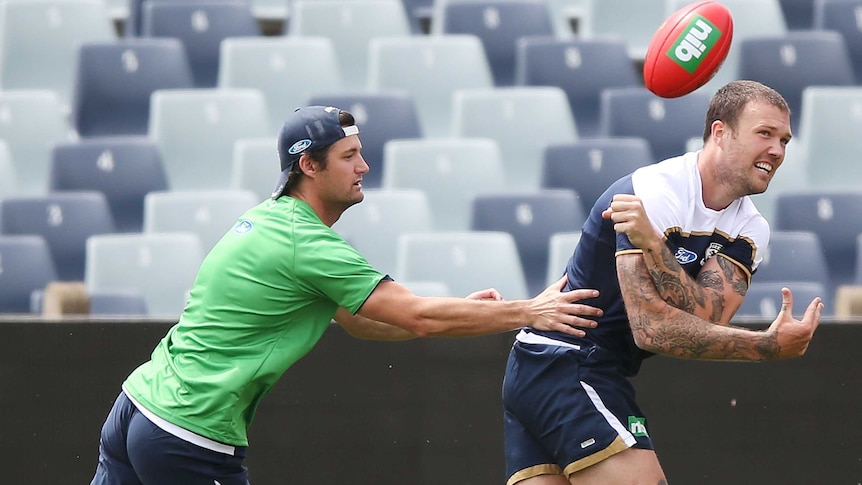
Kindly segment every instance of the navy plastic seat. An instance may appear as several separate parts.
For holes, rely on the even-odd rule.
[[[602,92],[600,117],[603,137],[641,137],[649,142],[653,155],[657,161],[683,154],[687,149],[689,139],[702,137],[705,115],[712,94],[701,91],[697,91],[682,97],[669,99],[661,98],[642,87],[610,88]]]
[[[132,135],[147,135],[150,110],[150,96],[155,90],[190,88],[194,86],[185,50],[179,40],[167,38],[157,39],[130,39],[117,42],[85,44],[80,48],[74,99],[74,125],[81,137]]]
[[[857,85],[862,83],[862,26],[862,0],[814,0],[813,28],[820,30],[833,30],[841,34],[845,41],[853,68]]]
[[[9,313],[31,313],[31,296],[33,292],[43,290],[47,284],[57,278],[53,261],[47,244],[41,236],[35,235],[0,235],[0,312]]]
[[[349,94],[319,94],[311,97],[308,104],[313,105],[332,106],[349,111],[355,118],[360,131],[360,138],[362,142],[362,154],[371,170],[363,176],[363,186],[369,188],[380,188],[382,183],[383,147],[387,141],[395,139],[415,139],[423,137],[413,97],[403,92],[379,92],[381,93]]]
[[[600,131],[600,94],[606,88],[640,86],[642,82],[628,53],[626,43],[617,39],[575,39],[563,40],[552,37],[524,37],[518,41],[516,55],[516,85],[557,86],[566,92],[580,137],[596,137]]]
[[[248,2],[214,2],[202,1],[191,3],[168,3],[147,1],[143,6],[141,28],[141,37],[166,37],[177,38],[183,43],[191,69],[195,87],[215,87],[217,83],[221,41],[230,37],[249,37],[261,35],[260,27]]]
[[[751,317],[758,317],[771,320],[777,316],[782,307],[782,297],[781,290],[783,286],[791,290],[793,297],[793,314],[798,318],[805,310],[810,302],[816,297],[826,298],[828,289],[818,282],[807,282],[801,281],[786,284],[777,282],[753,282],[750,286],[742,304],[734,316]],[[831,304],[827,304],[824,298],[824,306],[823,315],[829,315],[833,313]]]
[[[584,212],[588,213],[599,196],[615,181],[641,167],[655,162],[648,143],[642,138],[593,138],[580,140],[570,143],[549,145],[544,152],[542,179],[542,188],[558,188],[575,190],[579,196]]]
[[[82,281],[84,274],[86,241],[89,236],[116,232],[106,197],[101,192],[89,191],[80,192],[58,192],[39,197],[8,198],[0,201],[0,234],[29,234],[42,236],[49,247],[59,281]]]
[[[515,53],[518,39],[527,36],[554,36],[554,28],[551,22],[548,6],[544,1],[530,0],[478,0],[467,2],[447,2],[442,5],[442,12],[439,18],[439,25],[432,25],[432,29],[439,33],[454,34],[471,34],[479,37],[482,41],[496,86],[510,86],[515,84]]]
[[[168,190],[167,181],[159,148],[155,141],[145,137],[127,137],[123,138],[95,138],[74,142],[59,144],[54,147],[50,175],[50,190],[55,191],[70,191],[93,190],[102,192],[106,196],[117,232],[141,232],[143,227],[144,198],[148,192]]]
[[[549,257],[549,243],[551,235],[556,233],[580,231],[585,219],[585,214],[573,190],[557,189],[545,189],[531,193],[507,194],[491,194],[477,195],[473,200],[471,230],[478,231],[502,231],[513,235],[518,250],[530,294],[537,294],[546,287],[547,269]]]

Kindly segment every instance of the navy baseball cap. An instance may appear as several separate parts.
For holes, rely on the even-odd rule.
[[[281,128],[278,140],[278,153],[282,172],[277,185],[270,197],[277,198],[282,195],[292,169],[295,164],[306,151],[315,151],[326,147],[347,136],[358,134],[360,129],[355,125],[342,127],[339,122],[340,108],[319,106],[299,107],[290,115]]]

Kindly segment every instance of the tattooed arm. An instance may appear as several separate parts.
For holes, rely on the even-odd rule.
[[[662,235],[655,231],[646,214],[640,199],[635,196],[627,194],[617,194],[603,216],[615,222],[615,231],[626,233],[633,245],[643,250],[643,257],[650,276],[661,297],[672,306],[714,323],[726,325],[741,305],[748,287],[748,277],[744,270],[733,261],[721,255],[717,255],[707,260],[696,279],[692,279],[681,267],[665,243]]]
[[[815,298],[809,305],[801,321],[792,317],[792,295],[789,289],[782,289],[783,302],[781,312],[766,331],[756,331],[738,327],[717,325],[669,305],[657,291],[642,256],[638,254],[622,254],[617,257],[617,274],[635,342],[639,348],[652,352],[688,359],[756,361],[773,360],[800,356],[804,354],[818,325],[823,306],[820,298]]]

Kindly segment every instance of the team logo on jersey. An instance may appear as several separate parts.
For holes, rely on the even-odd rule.
[[[233,231],[239,234],[243,234],[247,233],[251,231],[253,227],[253,223],[248,220],[242,220],[238,222]]]
[[[629,430],[634,436],[639,437],[649,437],[646,426],[646,421],[644,417],[628,416],[628,424]]]
[[[701,261],[701,266],[710,258],[716,254],[720,252],[723,247],[722,243],[712,242],[708,247],[705,253],[704,257]]]
[[[675,255],[675,258],[681,265],[691,263],[697,259],[697,254],[682,247],[679,247]]]

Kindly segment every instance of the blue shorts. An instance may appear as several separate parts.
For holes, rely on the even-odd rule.
[[[631,447],[653,449],[646,427],[646,420],[635,401],[635,391],[630,382],[617,370],[617,366],[605,350],[591,344],[579,346],[570,344],[552,345],[516,341],[510,353],[503,385],[505,449],[507,485],[512,485],[522,480],[543,474],[562,474],[567,476]]]
[[[161,429],[140,413],[125,393],[121,391],[102,428],[97,469],[91,485],[248,485],[248,471],[243,465],[246,447],[236,447],[234,455],[224,454],[201,447],[181,439]]]

